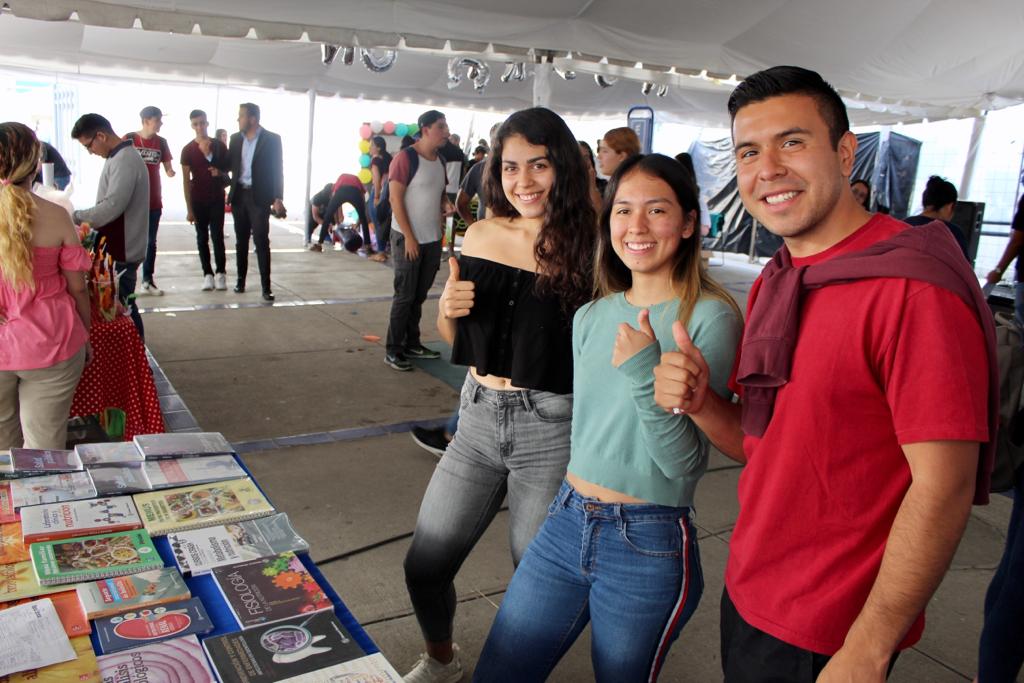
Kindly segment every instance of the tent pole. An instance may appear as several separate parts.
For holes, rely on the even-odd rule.
[[[311,181],[314,128],[316,99],[316,90],[311,88],[308,92],[309,103],[308,110],[307,155],[305,186],[305,211],[303,218],[308,215],[311,210]],[[305,224],[302,229],[305,230]]]
[[[961,180],[959,187],[959,196],[964,199],[970,196],[971,185],[973,178],[977,155],[987,119],[985,115],[973,118],[973,124],[967,157],[965,163]]]
[[[751,228],[750,246],[748,256],[749,263],[757,263],[758,259],[756,255],[756,237],[758,225],[758,221],[752,217]]]
[[[538,107],[550,107],[551,95],[551,78],[553,71],[553,64],[543,61],[535,65],[533,88],[533,106]]]

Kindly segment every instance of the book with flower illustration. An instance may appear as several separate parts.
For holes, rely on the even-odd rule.
[[[35,669],[31,669],[5,677],[0,677],[0,683],[101,683],[100,671],[96,656],[90,638],[86,635],[70,638],[70,643],[76,654],[76,659]]]
[[[172,433],[145,435],[135,435],[134,443],[147,459],[192,457],[210,455],[233,454],[235,448],[218,432],[196,432],[192,433]]]
[[[213,568],[212,575],[242,630],[334,608],[331,601],[293,551],[276,555],[231,565]]]
[[[130,649],[132,650],[100,656],[98,660],[104,683],[215,683],[216,680],[207,663],[203,648],[194,634]]]
[[[173,566],[164,568],[91,582],[78,584],[75,589],[88,618],[95,619],[132,611],[151,608],[157,605],[191,598],[191,592],[179,572]]]
[[[192,485],[247,477],[247,473],[232,455],[215,455],[195,458],[151,460],[145,462],[143,469],[150,483],[151,490]]]
[[[100,443],[85,443],[77,444],[74,449],[85,467],[92,467],[130,463],[141,463],[146,458],[133,442],[102,442]]]
[[[252,560],[288,551],[307,552],[310,545],[294,531],[286,513],[277,513],[269,516],[247,521],[169,534],[168,541],[179,567],[183,573],[189,573],[193,576],[209,573],[214,567]]]
[[[10,564],[29,560],[28,551],[23,541],[22,528],[20,522],[12,522],[0,524],[0,564]]]
[[[11,503],[15,510],[28,506],[59,502],[70,500],[78,500],[96,497],[96,490],[89,471],[46,475],[14,480],[3,483],[10,488]]]
[[[21,524],[24,542],[28,544],[60,539],[118,532],[141,528],[142,524],[130,496],[119,496],[66,502],[26,507],[21,512]]]
[[[72,639],[79,636],[87,636],[91,631],[88,617],[82,603],[79,599],[78,594],[75,590],[63,590],[63,591],[35,597],[5,602],[0,602],[0,611],[18,605],[44,598],[51,600],[67,636]]]
[[[30,546],[33,567],[40,585],[47,586],[90,581],[162,568],[163,563],[153,544],[149,534],[144,530],[132,531],[37,543]]]
[[[225,524],[269,515],[276,512],[254,482],[247,478],[204,484],[133,495],[136,506],[145,526],[152,536],[159,536],[174,532]]]

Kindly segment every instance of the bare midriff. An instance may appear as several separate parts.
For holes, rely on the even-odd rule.
[[[594,498],[602,502],[609,503],[641,504],[648,502],[585,480],[570,473],[566,473],[566,479],[581,496],[590,498]]]
[[[471,367],[470,371],[473,377],[482,385],[488,388],[499,391],[507,391],[520,390],[523,388],[513,385],[511,379],[489,375],[479,375],[475,367]]]

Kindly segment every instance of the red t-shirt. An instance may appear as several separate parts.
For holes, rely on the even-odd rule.
[[[778,391],[772,420],[761,438],[745,436],[744,450],[748,460],[738,482],[740,512],[731,537],[725,584],[732,600],[745,622],[789,644],[830,656],[839,649],[873,586],[892,524],[912,479],[901,445],[938,440],[987,441],[988,371],[983,333],[973,311],[952,292],[918,281],[895,278],[876,278],[828,286],[803,293],[799,335],[794,351],[790,381]],[[877,215],[858,231],[819,255],[793,260],[795,265],[812,265],[846,252],[857,251],[909,228],[889,216]],[[909,647],[919,639],[925,623],[921,614],[899,647]],[[760,279],[750,292],[748,313],[759,291]]]
[[[171,161],[173,158],[166,140],[157,134],[148,139],[143,138],[137,133],[131,133],[124,138],[130,140],[146,164],[149,175],[150,189],[150,209],[162,209],[162,203],[160,174],[160,166],[165,161]]]
[[[342,186],[349,186],[361,190],[365,190],[364,184],[360,181],[358,177],[352,174],[343,173],[338,178],[332,188],[332,194],[338,190]]]

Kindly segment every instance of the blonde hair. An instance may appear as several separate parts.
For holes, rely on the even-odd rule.
[[[40,157],[41,147],[32,130],[23,124],[12,122],[0,123],[0,278],[16,290],[25,289],[34,290],[32,243],[32,223],[35,211],[35,205],[30,193],[19,185],[34,176],[37,170]]]

